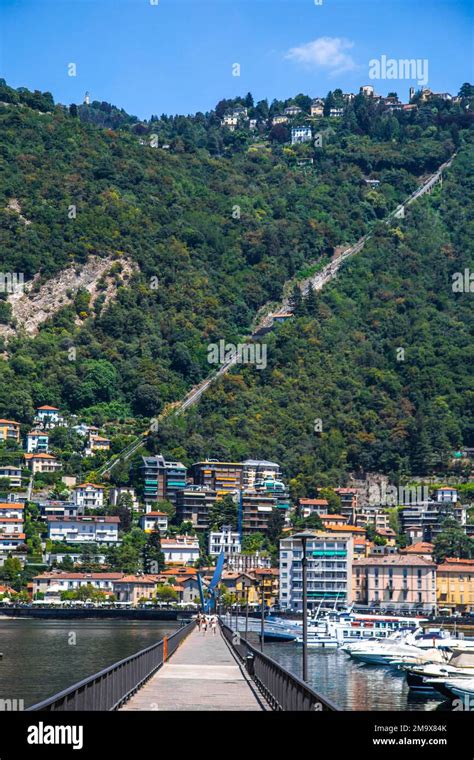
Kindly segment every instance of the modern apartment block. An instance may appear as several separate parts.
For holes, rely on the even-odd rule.
[[[203,486],[196,486],[189,486],[176,492],[176,514],[178,522],[191,522],[193,526],[196,530],[206,530],[209,526],[209,513],[217,497],[216,491]]]
[[[420,556],[415,556],[395,554],[386,554],[358,560],[353,566],[354,598],[356,602],[375,607],[379,606],[399,611],[418,611],[431,614],[436,604],[436,567],[435,563]]]
[[[20,438],[20,423],[12,420],[0,419],[0,441],[13,441],[19,444]]]
[[[146,457],[142,457],[143,463],[141,467],[141,471],[144,485],[144,497],[145,503],[169,500],[176,504],[176,498],[178,491],[186,487],[186,478],[187,472],[186,468],[182,463],[175,461],[167,461],[161,454],[156,456]]]
[[[244,490],[253,489],[256,482],[268,480],[278,480],[280,477],[280,468],[277,463],[265,460],[256,460],[250,459],[244,461],[243,463],[241,486]]]
[[[400,511],[401,529],[405,532],[414,540],[432,541],[443,529],[443,523],[448,517],[453,518],[468,532],[466,513],[466,507],[464,507],[458,502],[439,500],[441,501],[425,501],[407,506],[403,507]]]
[[[193,478],[195,484],[207,487],[212,490],[216,491],[218,497],[241,489],[242,485],[242,481],[243,463],[231,462],[222,462],[215,460],[208,460],[193,464],[191,471]]]
[[[353,538],[351,534],[323,532],[315,532],[313,538],[307,540],[307,556],[308,608],[313,611],[322,603],[345,605],[352,601]],[[303,607],[302,600],[303,591],[302,570],[303,549],[301,541],[291,536],[280,541],[280,604],[282,608],[289,608],[301,612]]]

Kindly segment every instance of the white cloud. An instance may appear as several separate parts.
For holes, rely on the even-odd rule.
[[[356,65],[351,55],[345,52],[353,48],[354,43],[346,38],[328,37],[321,37],[312,41],[290,49],[284,57],[311,68],[321,68],[326,69],[331,73],[338,73],[356,68]]]

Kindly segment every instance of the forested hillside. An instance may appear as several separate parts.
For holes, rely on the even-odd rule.
[[[453,292],[453,275],[474,267],[474,180],[473,176],[474,150],[466,146],[458,155],[440,191],[410,206],[407,217],[387,227],[381,224],[363,252],[345,264],[336,281],[301,302],[294,320],[278,326],[266,337],[268,365],[264,370],[242,365],[209,390],[198,406],[185,416],[168,422],[155,444],[192,462],[208,455],[231,460],[260,456],[280,462],[292,483],[294,496],[314,493],[317,485],[343,481],[349,471],[379,471],[396,476],[445,472],[453,449],[474,445],[472,422],[474,396],[473,379],[472,293],[467,285],[464,292]]]
[[[135,416],[137,430],[169,402],[181,397],[190,386],[208,373],[207,348],[210,342],[245,335],[258,308],[280,297],[285,282],[319,260],[330,258],[336,246],[356,240],[417,186],[418,180],[458,149],[463,157],[469,118],[464,105],[433,103],[408,113],[385,113],[359,95],[341,120],[320,119],[319,127],[325,134],[323,148],[311,144],[289,146],[271,126],[270,116],[288,102],[249,106],[258,120],[257,133],[221,128],[220,117],[229,103],[224,100],[213,112],[189,117],[160,117],[143,124],[107,103],[68,108],[54,104],[51,94],[12,89],[0,81],[0,243],[2,272],[19,273],[37,289],[73,265],[79,270],[91,256],[116,259],[108,274],[118,287],[116,298],[106,305],[100,297],[92,304],[85,290],[70,294],[66,303],[33,339],[12,322],[8,293],[0,293],[0,322],[17,332],[2,347],[4,360],[0,362],[0,415],[30,424],[36,404],[53,404],[93,422]],[[189,434],[189,458],[200,453],[266,453],[285,463],[292,473],[311,478],[315,463],[326,472],[357,466],[406,467],[410,464],[418,424],[431,442],[441,414],[441,448],[465,437],[460,389],[466,369],[463,317],[467,296],[453,298],[446,290],[450,270],[464,260],[459,241],[466,219],[466,184],[455,177],[455,200],[444,195],[439,207],[419,209],[398,232],[382,229],[359,261],[351,264],[339,283],[318,298],[315,314],[300,317],[269,338],[269,368],[258,374],[248,369],[232,375],[205,399],[199,412],[190,416],[188,428],[165,442],[178,451]],[[406,363],[394,364],[394,346],[406,346]],[[317,440],[311,431],[315,417],[322,417],[324,433]],[[125,258],[135,266],[130,280],[124,280],[121,261]],[[157,132],[159,148],[152,147],[147,138]],[[380,180],[377,188],[365,183],[368,176]],[[467,158],[459,158],[456,171],[460,172]]]

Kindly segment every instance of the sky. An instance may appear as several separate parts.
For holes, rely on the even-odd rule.
[[[457,93],[463,81],[473,81],[473,0],[0,0],[0,74],[10,86],[50,91],[58,103],[81,103],[87,90],[92,100],[108,101],[143,119],[153,114],[186,114],[211,110],[220,99],[252,93],[255,100],[291,97],[301,92],[316,98],[339,86],[345,92],[357,92],[361,84],[372,84],[379,95],[395,90],[406,103],[409,87],[423,84],[438,92]],[[387,68],[377,71],[371,61],[383,61],[383,56],[396,62],[390,71],[399,78],[386,79]],[[400,72],[398,60],[411,58],[418,62],[418,71]]]

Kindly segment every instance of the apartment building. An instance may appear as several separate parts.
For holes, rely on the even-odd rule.
[[[9,487],[14,488],[21,488],[22,484],[22,472],[21,467],[14,465],[2,465],[0,468],[0,478],[4,478],[9,480]]]
[[[243,462],[242,471],[241,486],[244,490],[253,489],[256,481],[277,480],[280,478],[280,467],[277,463],[265,460],[248,459]]]
[[[66,424],[60,412],[59,408],[47,405],[44,405],[37,408],[34,420],[34,424],[44,430],[48,429],[52,429],[57,426],[65,426]]]
[[[185,466],[180,462],[166,460],[162,454],[149,457],[142,457],[142,462],[141,470],[144,486],[144,497],[145,503],[154,502],[162,500],[170,500],[175,504],[178,491],[186,487],[186,482],[187,471]]]
[[[189,486],[176,492],[176,515],[178,522],[191,522],[193,526],[196,530],[206,530],[209,526],[209,513],[217,498],[216,491],[205,486]]]
[[[199,557],[199,544],[198,539],[192,536],[177,536],[172,539],[162,539],[161,544],[162,550],[164,554],[166,563],[170,564],[174,563],[179,564],[193,564]]]
[[[27,453],[49,453],[49,436],[46,432],[37,430],[32,430],[27,434],[26,441],[26,447]]]
[[[231,526],[223,526],[220,531],[210,531],[209,538],[209,556],[219,556],[223,550],[225,558],[228,560],[234,555],[240,554],[241,550],[240,532],[232,530]]]
[[[354,600],[359,603],[375,607],[380,606],[398,611],[418,611],[431,614],[436,604],[436,567],[435,563],[420,556],[403,555],[395,553],[391,553],[359,560],[353,565]]]
[[[443,563],[437,566],[437,602],[439,608],[448,608],[453,612],[474,612],[474,560],[451,558],[447,558]]]
[[[320,516],[327,515],[329,506],[327,499],[300,498],[298,501],[299,510],[302,517],[307,518],[314,514]]]
[[[13,441],[19,444],[20,440],[20,423],[12,420],[0,419],[0,441]]]
[[[166,512],[158,511],[150,511],[140,516],[139,523],[140,527],[148,534],[157,530],[161,533],[165,533],[168,529],[168,515]]]
[[[222,462],[215,460],[205,460],[207,461],[194,463],[190,470],[195,484],[207,487],[212,490],[216,491],[218,497],[241,489],[242,485],[242,481],[243,463],[233,462]]]
[[[53,473],[62,469],[62,463],[53,455],[46,453],[26,453],[24,456],[26,465],[34,474],[41,473]]]
[[[78,507],[78,511],[82,512],[86,509],[95,509],[102,508],[104,504],[104,488],[105,487],[87,482],[79,485],[74,488],[72,494],[74,504]]]
[[[119,517],[113,516],[91,515],[79,515],[75,517],[59,517],[53,516],[46,518],[48,530],[48,538],[54,541],[65,542],[71,544],[89,543],[108,544],[117,544],[119,541],[118,533],[120,521]]]
[[[344,605],[349,604],[352,600],[353,537],[351,533],[314,532],[313,538],[307,540],[306,548],[307,552],[308,610],[314,610],[323,602]],[[290,536],[280,541],[280,584],[279,599],[282,608],[289,608],[301,612],[303,608],[302,599],[303,588],[302,577],[302,569],[303,547],[300,539]]]

